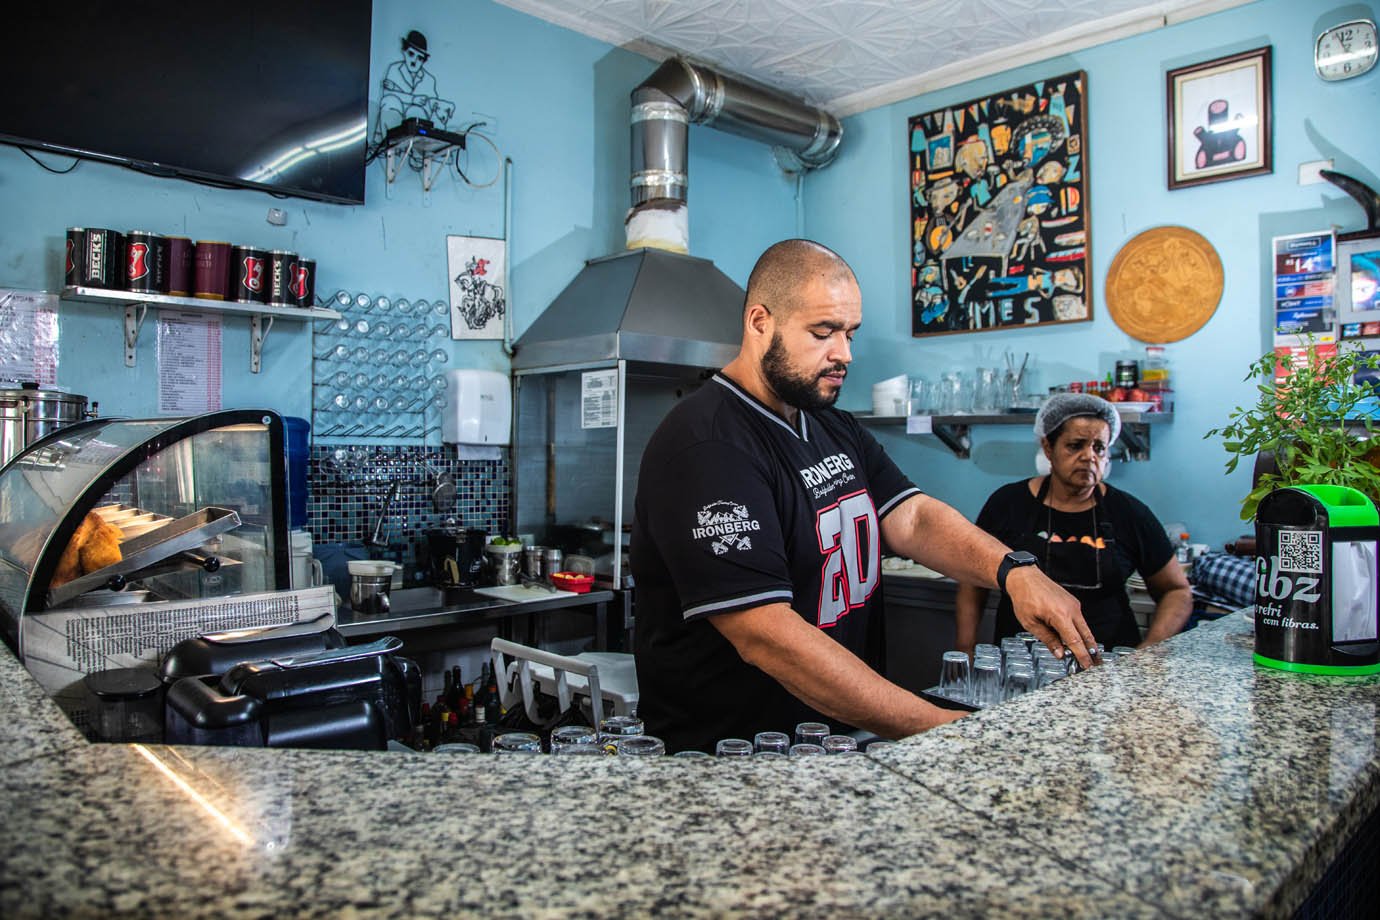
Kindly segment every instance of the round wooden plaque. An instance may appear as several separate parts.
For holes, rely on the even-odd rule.
[[[1117,325],[1136,339],[1150,343],[1169,343],[1183,339],[1200,329],[1217,309],[1223,290],[1223,269],[1216,250],[1203,236],[1185,227],[1164,226],[1144,231],[1127,242],[1116,255],[1109,270],[1105,286],[1108,309]]]

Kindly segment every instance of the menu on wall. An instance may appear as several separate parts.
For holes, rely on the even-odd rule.
[[[617,427],[618,416],[617,389],[618,381],[616,369],[584,372],[581,381],[581,429]]]
[[[35,382],[44,388],[56,385],[58,324],[57,319],[58,296],[54,294],[0,288],[0,381],[15,382]]]
[[[220,410],[222,397],[221,318],[215,315],[160,310],[158,321],[157,348],[158,378],[158,412],[164,415],[194,415]]]
[[[1282,236],[1273,238],[1274,304],[1274,343],[1277,348],[1301,345],[1310,340],[1315,343],[1334,343],[1336,339],[1336,312],[1333,295],[1335,280],[1335,240],[1331,231]]]

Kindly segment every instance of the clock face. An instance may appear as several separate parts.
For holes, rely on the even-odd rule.
[[[1377,61],[1377,32],[1375,23],[1368,20],[1356,20],[1328,29],[1319,36],[1315,48],[1315,69],[1321,78],[1328,81],[1338,81],[1361,75],[1373,68]]]

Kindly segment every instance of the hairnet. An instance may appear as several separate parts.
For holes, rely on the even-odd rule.
[[[1034,425],[1034,433],[1037,440],[1042,440],[1071,418],[1082,417],[1101,418],[1110,428],[1108,446],[1116,441],[1121,429],[1120,417],[1114,406],[1107,401],[1094,395],[1074,393],[1059,393],[1051,396],[1045,401],[1037,413]]]

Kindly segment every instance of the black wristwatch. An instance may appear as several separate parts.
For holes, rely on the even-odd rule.
[[[1009,551],[1003,558],[996,573],[996,581],[999,588],[1004,592],[1008,574],[1014,568],[1036,565],[1038,561],[1036,556],[1028,551]]]

